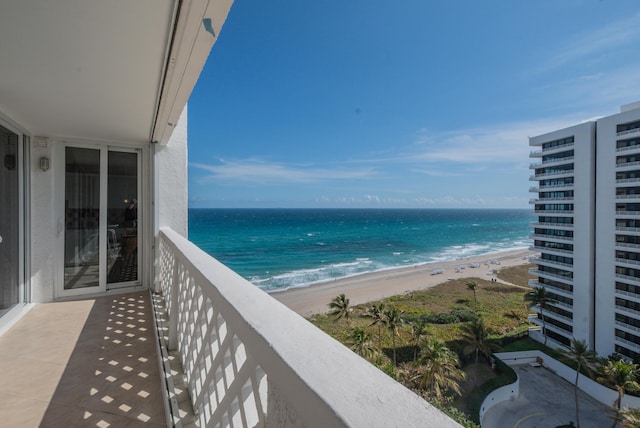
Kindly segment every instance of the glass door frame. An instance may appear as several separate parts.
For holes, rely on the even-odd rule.
[[[121,283],[107,284],[107,263],[108,193],[108,156],[110,152],[137,153],[137,161],[138,225],[145,216],[145,193],[142,188],[143,178],[142,170],[144,151],[141,147],[134,147],[104,143],[78,142],[63,141],[55,145],[56,166],[54,203],[56,207],[57,226],[55,271],[55,298],[62,298],[98,294],[103,294],[109,291],[136,287],[140,287],[143,283],[143,274],[142,263],[145,253],[144,248],[145,228],[138,226],[138,238],[137,261],[138,271],[137,280]],[[65,261],[66,215],[65,211],[66,175],[66,147],[100,150],[100,170],[99,185],[100,189],[99,238],[99,277],[98,286],[94,286],[74,289],[65,289],[64,267]]]
[[[26,220],[28,211],[28,207],[26,204],[29,199],[26,194],[28,179],[26,172],[29,172],[29,152],[26,145],[29,141],[29,137],[16,125],[12,123],[0,114],[0,125],[18,136],[16,165],[18,177],[18,285],[18,302],[0,317],[0,330],[5,322],[9,323],[13,316],[21,311],[22,308],[28,301],[29,294],[27,288],[27,280],[28,276],[26,271],[28,250],[26,233],[27,227]]]

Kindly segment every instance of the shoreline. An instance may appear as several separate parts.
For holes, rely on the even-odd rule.
[[[337,295],[344,293],[352,305],[362,304],[391,296],[429,288],[452,279],[479,277],[495,278],[493,271],[505,267],[515,266],[529,263],[528,258],[538,253],[524,248],[520,249],[497,252],[450,261],[432,262],[413,266],[389,269],[346,277],[332,281],[313,284],[303,287],[298,287],[275,291],[268,293],[273,297],[299,314],[305,316],[326,312],[328,303]],[[464,265],[467,267],[456,272],[456,267]],[[444,270],[439,274],[433,274],[433,270]],[[477,263],[479,267],[473,268],[469,266],[473,263]]]

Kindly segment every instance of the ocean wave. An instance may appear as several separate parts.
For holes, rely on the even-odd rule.
[[[315,268],[295,270],[268,277],[249,277],[250,282],[267,292],[284,290],[292,288],[299,288],[364,274],[412,266],[418,266],[435,262],[447,262],[485,255],[515,250],[527,249],[530,243],[523,241],[513,241],[506,243],[472,244],[450,246],[435,254],[424,254],[400,260],[396,257],[388,259],[372,260],[368,258],[359,258],[353,261],[332,264]]]

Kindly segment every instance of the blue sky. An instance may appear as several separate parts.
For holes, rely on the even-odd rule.
[[[620,105],[640,100],[640,4],[635,0],[376,1],[280,1],[236,0],[189,101],[189,201],[191,207],[287,207],[528,208],[529,147],[527,138],[596,117],[617,113]]]

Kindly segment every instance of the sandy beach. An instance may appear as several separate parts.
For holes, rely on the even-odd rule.
[[[351,304],[357,305],[408,292],[429,288],[452,279],[469,278],[473,277],[490,279],[496,277],[494,271],[502,268],[520,265],[529,263],[528,258],[536,254],[527,249],[523,249],[489,254],[446,262],[436,262],[413,267],[402,268],[361,275],[309,286],[270,293],[273,297],[301,315],[306,316],[327,311],[327,304],[337,295],[343,293],[350,299]],[[443,270],[438,274],[433,274],[434,270]],[[461,265],[465,265],[463,269],[455,269]],[[469,267],[475,263],[478,267]]]

